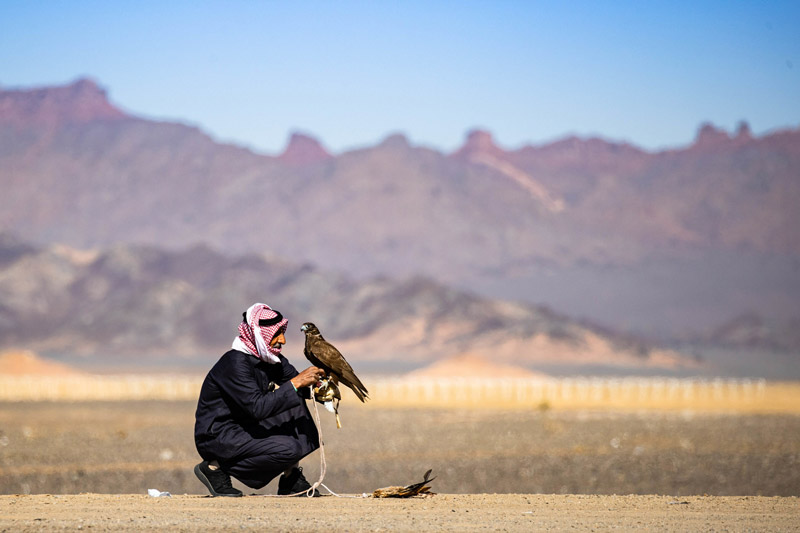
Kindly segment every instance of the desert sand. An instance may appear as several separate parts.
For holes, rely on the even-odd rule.
[[[196,531],[219,530],[325,531],[634,531],[800,531],[800,480],[797,469],[800,417],[792,414],[761,415],[726,413],[595,411],[529,408],[508,410],[449,408],[406,409],[342,403],[343,429],[336,429],[330,416],[322,418],[327,460],[326,484],[349,497],[273,498],[275,482],[257,494],[235,481],[247,496],[243,498],[209,498],[191,471],[198,458],[192,442],[193,401],[148,401],[42,402],[0,402],[0,531]],[[360,497],[359,491],[418,481],[426,469],[433,468],[435,496],[402,500],[382,500]],[[309,481],[315,481],[320,471],[317,453],[303,462]],[[16,368],[37,363],[27,355],[5,359]],[[148,497],[148,487],[171,492],[171,497]],[[464,359],[449,371],[468,369]]]
[[[699,496],[675,498],[667,496],[641,496],[440,494],[432,497],[386,500],[328,496],[321,498],[273,498],[261,496],[238,498],[215,498],[193,495],[154,498],[143,495],[80,494],[76,495],[20,495],[0,496],[0,531],[125,531],[138,530],[183,531],[236,530],[305,531],[579,531],[638,530],[661,531],[800,531],[800,502],[797,497],[721,497]]]

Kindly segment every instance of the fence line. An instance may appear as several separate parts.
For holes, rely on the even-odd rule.
[[[768,382],[762,379],[749,379],[608,378],[585,377],[533,379],[414,379],[381,377],[366,380],[373,406],[452,407],[565,408],[676,409],[800,412],[800,383]],[[49,400],[71,401],[152,399],[157,400],[193,400],[197,398],[203,377],[193,376],[140,375],[100,376],[0,376],[0,401],[26,401]],[[343,391],[346,403],[349,392]]]
[[[768,390],[777,386],[762,379],[713,379],[631,378],[563,378],[541,379],[462,379],[456,378],[416,380],[392,379],[371,380],[370,387],[374,403],[405,405],[427,405],[454,404],[468,406],[504,406],[551,407],[640,407],[655,408],[661,406],[671,408],[718,405],[736,408],[759,405],[771,399]],[[783,384],[782,388],[788,387],[800,395],[800,385]]]

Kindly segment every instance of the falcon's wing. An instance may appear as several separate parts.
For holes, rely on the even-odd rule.
[[[304,348],[304,354],[306,358],[313,365],[322,368],[327,372],[331,371],[327,364],[320,360],[313,351],[313,347],[314,339],[310,336],[306,336]]]

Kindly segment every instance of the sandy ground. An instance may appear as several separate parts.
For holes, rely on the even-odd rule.
[[[343,428],[337,429],[332,415],[322,419],[327,465],[326,484],[339,493],[359,493],[390,485],[404,485],[421,480],[424,472],[433,468],[433,491],[445,494],[519,493],[532,494],[658,494],[668,496],[800,496],[800,416],[703,416],[684,413],[543,412],[437,409],[428,410],[361,408],[349,404],[341,408]],[[0,403],[0,494],[145,494],[150,487],[178,494],[207,494],[191,470],[200,460],[193,442],[194,402],[64,402]],[[308,480],[319,479],[320,457],[316,452],[302,462]],[[275,494],[277,480],[259,492]]]
[[[279,498],[251,495],[244,498],[209,498],[191,468],[199,461],[192,436],[194,402],[144,402],[32,403],[0,403],[0,531],[172,531],[263,530],[276,531],[608,531],[800,531],[800,416],[700,415],[687,413],[533,412],[454,409],[374,409],[347,405],[342,414],[344,428],[336,429],[332,416],[322,420],[328,461],[325,483],[338,492],[354,494],[384,486],[417,482],[428,468],[433,468],[435,497],[402,500],[351,498]],[[318,479],[320,466],[317,453],[303,461],[309,481]],[[173,492],[172,498],[150,498],[148,487]],[[274,495],[276,481],[258,492]],[[253,491],[234,481],[248,495]]]
[[[588,531],[626,530],[677,531],[800,531],[800,502],[797,497],[700,497],[553,495],[455,495],[441,494],[430,497],[399,500],[324,497],[315,499],[250,496],[242,498],[213,498],[193,495],[153,498],[143,495],[80,494],[76,495],[0,495],[0,532],[72,530],[99,531],[142,530],[199,531],[218,530],[325,531],[561,531],[569,530]]]

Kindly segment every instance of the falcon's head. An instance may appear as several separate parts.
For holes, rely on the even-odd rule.
[[[320,335],[320,331],[314,324],[310,322],[306,322],[300,327],[301,331],[308,335]]]

